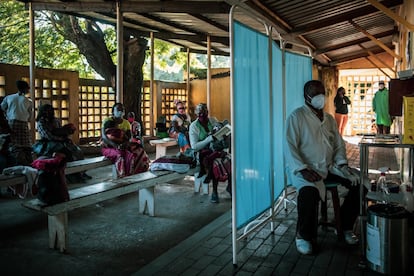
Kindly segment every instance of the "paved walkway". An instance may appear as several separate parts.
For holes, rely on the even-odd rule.
[[[238,242],[237,266],[233,266],[231,234],[231,211],[226,213],[180,244],[159,257],[155,260],[138,271],[133,275],[319,275],[381,275],[361,265],[361,246],[348,246],[343,242],[338,242],[335,233],[331,230],[319,229],[318,241],[319,247],[317,254],[306,256],[299,254],[296,249],[294,240],[297,213],[294,204],[289,204],[286,213],[283,209],[277,216],[277,220],[274,223],[274,231],[270,231],[270,223],[265,224],[259,231],[254,232],[245,239]],[[346,139],[350,166],[359,167],[359,156],[358,137],[350,137]],[[375,151],[370,157],[370,163],[379,166],[385,165],[392,166],[389,162],[396,162],[388,152]],[[411,255],[407,260],[414,260],[414,238],[411,238]],[[412,269],[407,275],[414,275]]]

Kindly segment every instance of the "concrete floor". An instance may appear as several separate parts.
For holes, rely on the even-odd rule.
[[[21,206],[22,200],[6,194],[0,195],[0,205],[2,209],[0,216],[0,262],[2,275],[25,275],[30,274],[41,275],[130,275],[162,254],[196,232],[203,227],[231,209],[231,200],[225,189],[225,184],[219,187],[221,201],[218,205],[210,203],[210,197],[206,195],[194,194],[193,177],[187,177],[181,181],[174,183],[167,183],[156,186],[156,217],[150,217],[138,213],[138,194],[134,193],[87,207],[75,210],[69,213],[68,253],[64,254],[48,248],[47,215],[29,210]],[[111,177],[111,166],[90,170],[88,174],[94,178],[83,184],[69,184],[70,189],[91,183],[96,183]],[[176,148],[169,149],[174,152]]]
[[[0,216],[0,260],[2,275],[24,275],[30,274],[57,275],[231,275],[361,275],[371,276],[380,275],[367,268],[360,268],[360,246],[348,246],[337,242],[334,232],[320,230],[320,253],[310,256],[302,256],[296,250],[294,243],[296,214],[294,206],[290,205],[289,212],[279,214],[281,219],[272,233],[267,226],[239,243],[238,266],[234,267],[232,263],[231,230],[231,203],[223,185],[219,187],[221,198],[221,204],[213,204],[209,202],[209,196],[194,194],[192,178],[187,178],[180,182],[159,185],[156,190],[156,217],[148,217],[138,213],[137,194],[132,194],[74,211],[69,214],[69,225],[68,254],[64,254],[48,249],[47,224],[46,216],[26,209],[20,206],[21,200],[4,196],[0,198],[0,205],[3,209]],[[358,136],[355,140],[347,139],[348,158],[351,166],[359,168]],[[374,168],[396,162],[388,156],[388,152],[375,152],[370,158],[370,165]],[[88,172],[95,177],[90,183],[109,178],[111,173],[110,168],[104,168]],[[409,259],[412,260],[414,251],[412,247]],[[410,275],[414,275],[410,264]]]

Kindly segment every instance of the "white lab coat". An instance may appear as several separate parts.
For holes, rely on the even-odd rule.
[[[315,183],[310,182],[304,179],[299,171],[306,168],[314,169],[324,180],[327,177],[329,168],[334,165],[340,165],[347,164],[346,149],[344,141],[338,131],[335,119],[329,114],[324,112],[323,122],[315,115],[309,106],[305,105],[293,111],[288,117],[286,123],[286,139],[285,154],[288,174],[292,183],[298,190],[305,186],[316,186],[319,190],[321,197],[324,199],[325,189],[322,181]]]

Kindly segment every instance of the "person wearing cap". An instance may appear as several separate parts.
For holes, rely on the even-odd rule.
[[[218,180],[213,177],[212,170],[212,165],[215,158],[214,151],[210,147],[210,143],[214,141],[213,128],[219,123],[217,119],[213,117],[209,117],[208,109],[206,103],[199,103],[195,109],[195,114],[197,115],[197,119],[192,122],[189,128],[189,136],[191,148],[195,152],[200,164],[200,171],[196,177],[202,177],[207,174],[204,183],[209,183],[211,179],[213,183],[213,190],[211,198],[212,203],[219,203],[218,190]],[[231,194],[231,176],[229,176],[228,183],[226,190]]]
[[[7,120],[11,130],[11,150],[16,159],[18,164],[23,165],[30,165],[33,160],[31,154],[31,145],[32,147],[28,123],[32,118],[33,114],[32,109],[32,101],[25,96],[29,91],[29,86],[26,81],[18,80],[16,84],[18,90],[17,93],[6,96],[1,104],[1,108],[5,111]]]
[[[387,88],[385,88],[385,83],[381,80],[379,83],[379,90],[375,93],[372,104],[373,111],[376,113],[376,118],[377,134],[390,134],[390,127],[392,123],[391,117],[389,113],[389,92]]]

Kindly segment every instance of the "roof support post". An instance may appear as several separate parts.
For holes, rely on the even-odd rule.
[[[124,61],[123,56],[124,52],[123,47],[123,15],[121,11],[121,1],[119,0],[117,2],[116,8],[117,16],[117,69],[116,90],[116,101],[122,103],[123,101],[123,63]]]
[[[207,37],[207,67],[208,65],[207,72],[207,104],[208,110],[210,110],[211,100],[211,38],[209,34]]]
[[[187,93],[187,101],[190,93],[191,86],[190,85],[190,60],[191,56],[190,52],[190,48],[187,48],[187,79],[186,83]],[[188,102],[186,104],[187,106],[187,110],[189,107]]]
[[[150,123],[151,127],[155,126],[155,121],[154,116],[157,109],[155,105],[154,104],[155,97],[154,88],[154,34],[152,31],[150,34],[150,102],[151,110]],[[151,134],[152,136],[152,131]]]
[[[35,141],[35,104],[36,100],[35,95],[35,32],[34,11],[32,6],[32,2],[29,2],[29,42],[30,40],[29,47],[29,52],[30,58],[29,56],[30,64],[29,68],[30,82],[30,96],[32,100],[32,112],[30,120],[30,131],[31,141]]]

